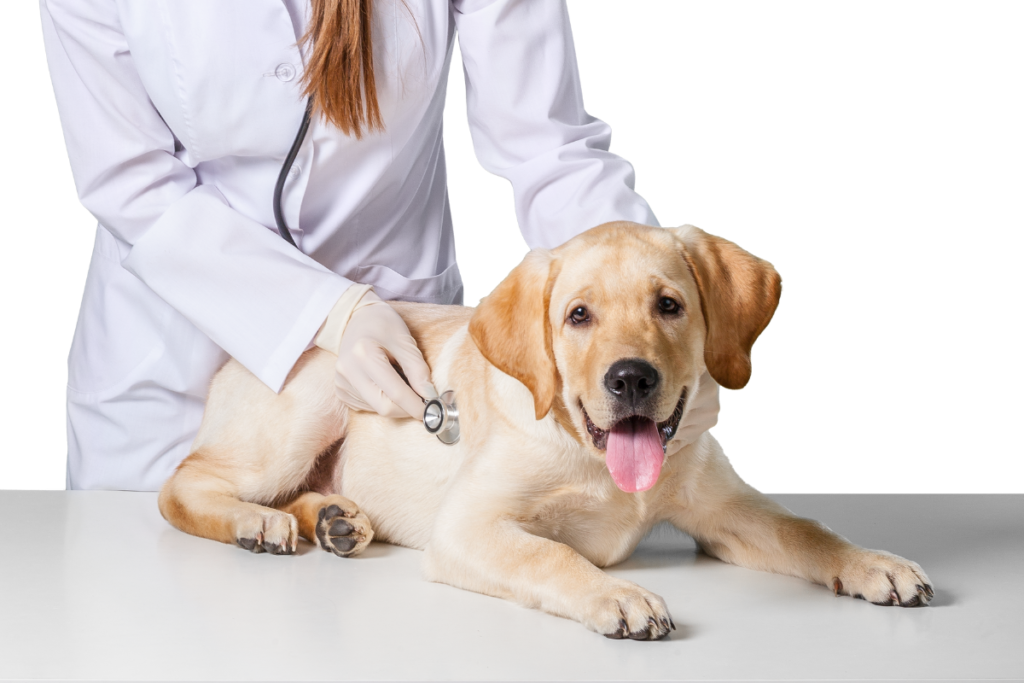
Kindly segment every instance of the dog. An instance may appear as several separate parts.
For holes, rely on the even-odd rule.
[[[193,449],[160,491],[159,511],[177,529],[258,552],[294,554],[299,536],[343,558],[359,554],[373,539],[424,550],[425,574],[431,580],[503,598],[574,620],[607,637],[655,641],[675,628],[663,598],[599,569],[625,560],[653,525],[666,520],[693,537],[706,554],[744,567],[792,575],[877,604],[926,605],[935,593],[921,566],[890,553],[860,548],[815,521],[799,518],[740,480],[710,432],[683,446],[676,432],[703,377],[731,389],[743,388],[751,374],[750,348],[775,314],[782,282],[774,267],[736,245],[691,226],[668,230],[619,221],[594,228],[551,250],[533,250],[477,308],[394,303],[420,347],[438,390],[453,389],[458,397],[461,441],[443,445],[417,421],[347,410],[334,395],[334,355],[315,348],[304,353],[277,395],[233,359],[215,376]]]

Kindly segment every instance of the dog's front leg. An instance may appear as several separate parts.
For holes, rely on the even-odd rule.
[[[531,534],[512,518],[482,519],[468,515],[464,518],[439,524],[426,549],[426,573],[431,580],[482,593],[513,600],[521,604],[578,621],[590,629],[611,638],[622,639],[652,640],[663,638],[674,627],[663,599],[631,582],[609,576],[567,545]]]
[[[837,535],[820,522],[798,517],[745,483],[736,475],[717,442],[705,434],[710,453],[699,470],[689,473],[672,515],[673,523],[696,539],[707,553],[725,561],[749,568],[796,576],[831,588],[835,593],[863,598],[876,604],[909,606],[926,605],[934,595],[931,582],[919,564],[887,552],[862,548]]]

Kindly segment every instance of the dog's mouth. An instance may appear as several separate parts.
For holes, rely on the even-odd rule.
[[[685,387],[675,409],[668,419],[659,423],[648,417],[640,415],[629,416],[619,420],[607,430],[597,427],[592,421],[580,401],[579,406],[584,416],[587,430],[596,449],[606,451],[606,463],[617,486],[623,491],[634,492],[648,490],[656,483],[662,465],[667,444],[676,433],[684,410],[687,392]]]

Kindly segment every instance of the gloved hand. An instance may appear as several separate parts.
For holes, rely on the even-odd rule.
[[[424,399],[436,398],[437,393],[430,381],[430,372],[415,341],[401,317],[388,303],[382,300],[367,285],[354,285],[339,299],[316,339],[316,345],[337,355],[335,383],[337,397],[352,409],[376,412],[383,416],[423,418]],[[410,383],[405,382],[393,366],[393,362],[399,366]]]

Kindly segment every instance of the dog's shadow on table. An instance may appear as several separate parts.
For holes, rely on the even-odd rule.
[[[698,544],[688,535],[667,523],[661,523],[653,528],[640,543],[629,558],[613,566],[614,570],[648,569],[670,567],[681,567],[703,562],[719,562],[701,552]]]

